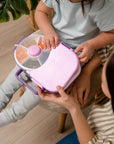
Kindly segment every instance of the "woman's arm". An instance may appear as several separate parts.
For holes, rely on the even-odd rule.
[[[70,113],[74,124],[77,135],[79,140],[80,144],[85,144],[91,140],[94,136],[94,134],[89,125],[82,112],[81,113],[81,109],[76,105],[73,109],[70,110]]]
[[[73,85],[70,89],[71,94],[76,97],[77,97],[77,98],[82,106],[83,105],[86,103],[86,100],[88,96],[90,89],[90,79],[91,75],[95,69],[99,66],[100,66],[101,62],[101,58],[100,57],[97,53],[96,51],[94,55],[92,58],[85,66],[82,70],[80,75],[73,84]]]
[[[61,87],[57,87],[58,91],[60,95],[47,92],[42,92],[40,88],[38,86],[38,92],[41,98],[44,100],[53,102],[63,106],[70,112],[73,120],[76,131],[80,142],[80,144],[85,144],[89,141],[94,137],[94,135],[89,125],[88,124],[88,123],[80,109],[80,108],[77,98],[75,96],[66,94],[62,88]],[[90,62],[83,68],[83,72],[85,76],[86,77],[87,77],[86,72],[88,75],[92,75],[91,74],[95,69],[95,68],[99,66],[101,62],[101,60],[99,56],[100,55],[96,55],[98,54],[96,53]],[[82,82],[83,84],[83,80],[82,78]]]
[[[42,92],[40,88],[38,87],[37,86],[39,95],[43,100],[54,102],[55,103],[63,106],[67,109],[68,109],[71,114],[74,124],[77,134],[80,144],[85,144],[89,141],[94,137],[94,135],[84,116],[80,109],[80,107],[76,98],[71,95],[67,95],[64,91],[63,88],[59,87],[57,87],[58,91],[60,95],[60,96],[57,94]]]
[[[75,92],[73,91],[74,92],[72,93],[77,93],[78,97],[78,101],[79,99],[80,103],[83,103],[84,104],[86,100],[89,93],[88,88],[89,87],[91,87],[89,86],[91,85],[87,86],[88,82],[88,79],[90,82],[90,77],[94,70],[99,66],[100,66],[101,62],[101,58],[100,57],[97,53],[96,51],[95,53],[91,60],[86,65],[82,70],[81,75],[80,75],[78,80],[77,78],[75,85],[76,87]],[[73,107],[69,108],[70,113],[72,117],[73,122],[77,133],[80,144],[85,144],[89,141],[94,137],[94,135],[89,125],[88,124],[88,123],[80,109],[79,105],[75,105],[75,107]],[[84,98],[83,100],[83,93],[85,93]],[[82,89],[86,87],[88,89]],[[82,84],[83,82],[83,86]]]

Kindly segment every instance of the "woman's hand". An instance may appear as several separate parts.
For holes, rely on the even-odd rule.
[[[49,33],[44,35],[43,42],[44,46],[44,50],[45,49],[51,50],[51,48],[55,48],[59,43],[59,41],[60,41],[58,36],[55,32],[51,32]]]
[[[58,94],[56,94],[48,92],[42,92],[40,88],[37,86],[39,97],[40,95],[41,99],[44,99],[42,100],[53,102],[60,105],[64,107],[68,110],[71,111],[71,109],[73,109],[77,107],[78,105],[79,107],[79,104],[76,98],[71,95],[69,95],[64,91],[62,87],[58,86],[57,85]]]
[[[68,88],[67,93],[71,93],[72,97],[73,95],[79,102],[81,107],[82,106],[86,103],[86,102],[90,89],[90,77],[91,75],[87,73],[83,70],[82,71],[80,75],[72,85]]]
[[[96,51],[93,56],[89,62],[84,66],[79,76],[74,83],[73,86],[70,91],[73,96],[77,97],[77,98],[81,105],[84,105],[86,102],[88,95],[90,91],[90,79],[91,75],[95,69],[99,66],[100,66],[101,62],[101,58],[100,57],[97,53]]]

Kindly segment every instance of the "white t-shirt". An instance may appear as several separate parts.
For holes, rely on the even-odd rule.
[[[108,31],[114,29],[114,0],[105,0],[105,2],[104,6],[103,7],[103,2],[104,0],[95,0],[93,3],[91,9],[90,6],[91,5],[87,4],[85,6],[85,15],[83,15],[82,11],[81,2],[75,3],[70,2],[70,0],[58,0],[58,2],[55,0],[43,0],[43,1],[45,4],[47,6],[54,9],[54,14],[52,18],[52,25],[62,41],[71,47],[74,48],[81,44],[82,43],[96,36],[102,31]]]

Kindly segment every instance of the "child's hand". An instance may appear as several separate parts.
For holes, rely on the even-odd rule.
[[[92,51],[93,49],[93,48],[89,42],[88,41],[81,44],[75,49],[75,53],[77,53],[81,51],[82,51],[80,55],[78,56],[81,63],[85,63],[88,62],[89,59]]]
[[[55,48],[59,43],[59,39],[58,35],[54,32],[47,34],[45,34],[43,39],[44,49],[47,49],[51,50],[51,48]]]

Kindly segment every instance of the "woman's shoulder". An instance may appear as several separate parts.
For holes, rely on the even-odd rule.
[[[91,105],[89,111],[90,109],[88,116],[88,123],[93,123],[93,121],[97,123],[97,121],[100,121],[102,123],[104,122],[101,120],[106,119],[106,120],[109,119],[113,119],[113,123],[114,121],[114,113],[112,109],[111,101],[108,101],[108,102],[102,105],[93,104]]]
[[[102,105],[94,104],[91,105],[90,115],[96,113],[96,112],[99,113],[109,113],[107,114],[111,113],[110,114],[114,115],[112,108],[111,101],[110,99],[108,102]]]
[[[89,142],[88,143],[88,144],[97,143],[101,142],[102,144],[106,142],[112,144],[114,141],[114,114],[112,110],[111,101],[108,101],[107,103],[101,106],[99,105],[91,105],[90,113],[89,114],[88,119],[88,123],[93,131],[95,135],[95,137]]]

